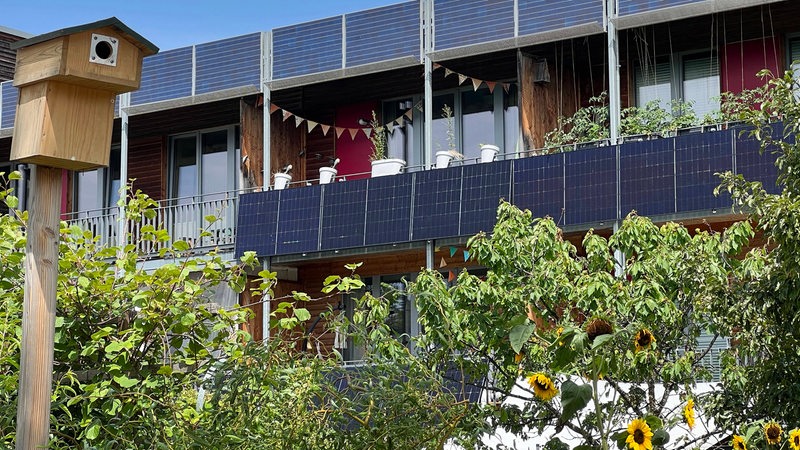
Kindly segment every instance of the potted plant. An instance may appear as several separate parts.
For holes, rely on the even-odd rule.
[[[406,166],[406,161],[398,158],[387,158],[386,151],[387,144],[385,132],[382,126],[377,119],[375,111],[373,109],[370,124],[372,129],[370,140],[372,144],[373,150],[370,156],[371,164],[371,176],[374,177],[392,175],[398,174]]]
[[[604,92],[597,96],[589,99],[589,105],[581,108],[570,117],[559,117],[557,128],[545,134],[544,143],[546,149],[566,149],[603,146],[608,145],[609,131],[608,125],[609,119],[609,111],[606,101],[607,94]]]
[[[499,151],[499,147],[495,145],[489,144],[480,144],[481,156],[481,163],[493,162],[496,156]]]
[[[328,184],[332,182],[338,172],[335,166],[341,161],[338,157],[332,162],[331,166],[323,167],[319,168],[320,178],[320,184]]]
[[[435,155],[436,159],[436,163],[435,167],[438,169],[448,167],[450,163],[453,159],[463,159],[463,154],[457,151],[456,146],[455,131],[452,110],[446,103],[442,109],[442,117],[445,119],[447,127],[447,132],[448,150],[444,151],[438,151]]]
[[[292,176],[290,173],[292,167],[291,163],[283,168],[280,172],[277,172],[273,175],[274,179],[274,190],[280,190],[285,189],[289,184],[291,182]]]

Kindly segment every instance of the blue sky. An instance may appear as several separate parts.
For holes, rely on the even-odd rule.
[[[30,33],[35,35],[115,16],[135,31],[152,42],[162,50],[166,50],[279,27],[401,2],[404,0],[233,0],[226,1],[143,0],[2,0],[0,26]]]

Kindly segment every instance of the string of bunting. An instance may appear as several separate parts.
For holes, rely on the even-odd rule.
[[[337,138],[340,138],[346,131],[353,141],[359,133],[363,133],[367,138],[370,138],[373,128],[368,126],[355,128],[349,127],[338,127],[328,124],[324,124],[301,117],[270,102],[270,115],[280,111],[284,122],[293,117],[297,129],[304,123],[306,123],[307,132],[311,133],[318,125],[325,137],[332,129],[335,133]],[[379,132],[385,129],[392,134],[395,126],[402,127],[406,121],[411,122],[413,117],[413,109],[419,107],[422,103],[418,103],[396,118],[384,124],[378,128]]]
[[[446,78],[451,75],[457,75],[460,85],[464,84],[468,79],[473,86],[474,91],[477,91],[485,83],[491,94],[499,83],[507,94],[512,83],[510,82],[499,82],[480,79],[457,72],[445,67],[437,63],[433,63],[433,70],[444,69]]]
[[[359,133],[363,133],[369,139],[372,132],[372,127],[360,127],[356,128],[348,127],[338,127],[328,124],[324,124],[301,117],[270,102],[270,115],[280,111],[284,122],[293,117],[297,129],[306,122],[307,132],[311,133],[318,125],[325,137],[332,128],[339,139],[346,131],[353,141]],[[473,86],[475,92],[485,83],[491,93],[499,83],[507,94],[512,83],[508,82],[500,82],[480,79],[456,72],[437,63],[433,63],[433,70],[444,69],[446,78],[451,75],[456,75],[459,80],[459,85],[464,84],[468,79]],[[412,121],[414,108],[422,108],[422,102],[419,102],[396,118],[384,124],[378,128],[379,132],[385,129],[392,134],[395,126],[403,127],[406,121]]]

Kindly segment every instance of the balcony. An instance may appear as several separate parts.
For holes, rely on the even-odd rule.
[[[140,221],[126,220],[126,233],[134,237],[133,241],[137,244],[139,253],[144,257],[155,258],[177,241],[185,241],[196,251],[201,252],[216,248],[222,251],[231,251],[234,246],[236,231],[236,221],[239,197],[239,191],[234,191],[202,196],[197,196],[165,200],[155,209],[156,214],[152,219],[144,218]],[[67,218],[68,225],[89,231],[100,240],[98,244],[104,246],[116,246],[124,244],[119,239],[119,212],[117,208],[81,212]],[[157,241],[149,240],[142,242],[135,238],[158,229],[164,229],[168,235],[166,239]],[[215,217],[213,224],[205,218],[209,216]]]
[[[260,256],[286,255],[468,236],[482,230],[492,230],[499,199],[506,199],[521,208],[530,209],[535,216],[551,216],[563,227],[574,230],[607,227],[633,210],[658,220],[676,220],[725,214],[732,204],[728,195],[713,196],[713,190],[720,183],[716,173],[732,170],[748,179],[761,181],[768,191],[777,193],[775,154],[759,154],[759,142],[742,134],[743,128],[732,128],[560,153],[402,174],[393,176],[246,194],[241,197],[236,253],[252,250]]]

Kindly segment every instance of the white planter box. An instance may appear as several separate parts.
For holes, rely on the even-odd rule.
[[[399,174],[406,164],[406,161],[401,159],[383,159],[381,160],[373,160],[371,163],[371,176],[375,177]]]
[[[448,151],[440,151],[435,154],[436,160],[436,164],[435,166],[437,169],[446,168],[448,167],[450,162],[453,158],[453,154]]]
[[[332,167],[323,167],[319,169],[320,176],[319,179],[320,184],[328,184],[332,182],[338,172],[338,170]]]
[[[274,189],[278,190],[285,189],[291,181],[292,177],[290,174],[282,173],[274,173]]]
[[[499,146],[485,144],[481,146],[481,163],[485,163],[494,161],[495,157],[499,151]]]

